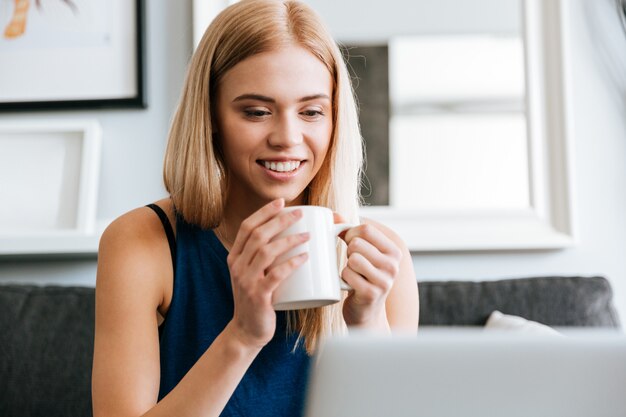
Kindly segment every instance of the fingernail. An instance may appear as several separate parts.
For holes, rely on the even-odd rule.
[[[284,201],[283,198],[280,198],[272,202],[273,206],[278,207],[282,207]]]
[[[300,218],[302,215],[302,210],[298,209],[291,212],[291,213],[294,218]]]
[[[306,240],[310,237],[310,233],[308,232],[304,232],[300,234],[300,236],[302,240]]]

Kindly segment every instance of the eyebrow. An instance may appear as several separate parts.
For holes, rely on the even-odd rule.
[[[235,98],[233,101],[234,102],[250,99],[271,103],[275,103],[277,101],[270,97],[258,94],[244,94]],[[313,94],[315,95],[306,96],[299,99],[298,102],[304,102],[316,99],[326,99],[330,101],[330,97],[325,94]]]

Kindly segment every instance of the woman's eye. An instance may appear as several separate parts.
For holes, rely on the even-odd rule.
[[[270,113],[269,111],[258,109],[251,109],[247,110],[244,110],[244,114],[246,117],[255,118],[260,118],[269,115]]]
[[[311,118],[315,118],[323,116],[325,114],[320,110],[306,110],[301,113],[301,114],[307,117]]]

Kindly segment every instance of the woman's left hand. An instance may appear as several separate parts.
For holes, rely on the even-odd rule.
[[[366,223],[349,229],[342,238],[347,244],[347,265],[343,270],[341,276],[353,289],[345,300],[343,308],[343,315],[347,325],[365,328],[374,328],[389,331],[389,324],[387,319],[385,303],[400,269],[400,263],[402,259],[402,252],[395,242],[390,238],[379,228],[372,224]],[[336,215],[336,221],[341,220],[340,216]]]

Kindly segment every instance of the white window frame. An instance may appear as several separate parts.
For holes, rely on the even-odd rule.
[[[562,249],[576,245],[576,233],[574,224],[572,174],[572,154],[570,142],[571,122],[567,99],[571,95],[568,69],[569,49],[565,35],[568,29],[568,5],[566,0],[523,0],[523,32],[525,49],[526,99],[529,140],[530,208],[523,210],[446,210],[428,211],[412,209],[399,209],[385,206],[363,207],[362,215],[386,224],[399,234],[412,252],[453,251]],[[229,0],[194,0],[194,45],[196,45],[208,23],[222,8],[229,4]]]

